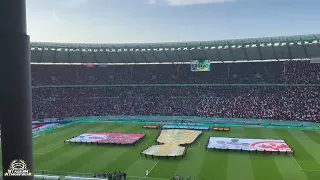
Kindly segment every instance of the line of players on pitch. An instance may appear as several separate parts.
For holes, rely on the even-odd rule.
[[[184,180],[184,178],[180,176],[176,175],[171,178],[169,179],[172,180]],[[185,178],[187,179],[185,180],[191,180],[191,177],[189,176]]]
[[[228,149],[218,148],[210,148],[206,147],[206,151],[212,150],[227,151],[235,151],[246,152],[251,153],[255,152],[257,154],[258,152],[262,152],[263,154],[267,153],[274,154],[272,153],[285,154],[289,154],[293,156],[294,156],[295,152],[293,149],[294,148],[290,148],[292,149],[292,152],[286,151],[279,151],[281,150],[275,151],[268,151],[264,149],[263,151],[255,149],[257,150],[253,151],[248,151],[241,149],[230,149],[226,148]]]
[[[105,173],[107,172],[98,173],[94,173],[93,176],[95,178],[102,178],[110,180],[126,180],[126,173],[124,172],[119,171],[115,171],[114,173],[109,172]],[[174,176],[173,177],[169,179],[172,180],[184,180],[184,178],[180,176],[176,175]],[[189,176],[185,178],[187,179],[185,180],[191,180],[191,177]]]
[[[119,170],[115,171],[114,173],[108,172],[94,173],[93,176],[95,178],[102,178],[106,179],[107,178],[109,180],[126,180],[126,173],[121,171],[117,171]]]

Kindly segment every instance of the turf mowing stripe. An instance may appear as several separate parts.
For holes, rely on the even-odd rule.
[[[161,159],[157,160],[157,162],[151,167],[152,168],[147,171],[145,177],[144,175],[145,179],[149,174],[149,173],[153,172],[152,171],[160,161],[160,160]]]
[[[49,134],[45,136],[39,137],[39,141],[37,141],[37,144],[34,144],[34,148],[36,153],[42,153],[46,152],[50,149],[52,149],[52,143],[47,143],[50,142],[57,142],[62,141],[62,142],[67,139],[85,132],[86,129],[94,128],[96,126],[92,125],[88,126],[83,126],[79,125],[77,128],[73,128],[64,130],[63,131],[59,131],[53,134]]]
[[[225,179],[227,178],[228,158],[228,154],[223,152],[215,151],[210,149],[207,151],[203,150],[203,153],[201,153],[204,157],[204,159],[202,163],[200,172],[197,179],[201,179],[199,180],[206,179]],[[222,136],[226,136],[226,133],[209,132],[205,134],[205,138],[206,142],[207,142],[209,138],[215,136],[215,137],[219,136],[224,137]],[[206,146],[206,143],[203,145]],[[205,148],[207,147],[203,147],[201,148]]]
[[[108,158],[110,154],[109,153],[113,151],[126,152],[132,150],[137,147],[131,146],[119,146],[105,145],[107,146],[102,146],[98,148],[96,148],[84,155],[84,156],[80,158],[82,159],[77,161],[78,166],[71,170],[81,172],[86,172],[91,169],[91,173],[98,172],[114,171],[113,170],[115,169],[107,169],[109,168],[104,169],[105,165],[109,162]],[[111,132],[135,132],[134,129],[138,128],[135,126],[118,126],[118,127],[111,130]],[[116,169],[121,171],[125,170],[122,168]]]
[[[290,157],[283,155],[278,155],[280,156],[275,155],[273,158],[273,159],[276,163],[276,165],[280,173],[283,180],[308,180],[308,178],[304,172],[300,169],[300,165],[295,161],[294,157]]]
[[[172,159],[165,159],[158,161],[155,159],[153,159],[154,163],[146,169],[144,169],[144,171],[145,173],[145,170],[149,170],[155,165],[156,165],[154,169],[150,172],[148,176],[163,178],[169,178],[173,176],[177,168],[181,161],[185,161],[180,158],[175,159],[171,158]],[[153,145],[156,139],[154,138],[156,138],[158,134],[159,133],[155,134],[153,138],[148,140],[147,142],[149,146]],[[139,160],[137,160],[135,164],[140,162],[139,161]],[[130,171],[132,167],[131,165],[130,169]],[[149,156],[148,159],[151,159]],[[145,149],[144,147],[143,149]],[[143,156],[142,158],[144,158]]]
[[[52,149],[47,151],[48,152],[38,153],[33,153],[36,155],[44,155],[54,151],[61,148],[65,146],[65,144],[64,144],[62,145],[61,145]]]
[[[295,135],[302,137],[305,137],[309,139],[297,139],[297,140],[303,147],[313,158],[319,165],[320,163],[320,148],[316,142],[311,139],[302,131],[289,131],[293,136],[294,138],[294,134]],[[320,170],[320,165],[319,168]]]
[[[319,147],[320,149],[320,138],[319,134],[314,131],[302,131],[304,132],[307,137],[308,135],[308,138],[312,139]]]
[[[308,180],[308,179],[304,172],[302,171],[300,166],[295,160],[292,156],[284,155],[279,155],[275,153],[276,154],[271,155],[273,160],[275,163],[277,168],[281,175],[281,178],[284,180],[295,180],[293,179],[302,180]],[[261,133],[265,138],[282,139],[281,137],[277,137],[277,133],[273,130],[275,129],[261,129]]]
[[[175,172],[178,166],[181,161],[180,158],[178,159],[160,160],[157,165],[155,169],[150,173],[148,174],[153,177],[166,178],[170,178]],[[158,160],[154,159],[154,163],[158,162],[156,161]]]
[[[36,166],[45,166],[47,167],[43,169],[56,170],[55,168],[57,165],[60,169],[65,163],[70,161],[70,159],[74,159],[79,158],[75,155],[81,155],[82,151],[74,148],[76,146],[80,146],[82,145],[66,144],[63,148],[57,149],[60,151],[53,151],[40,156],[36,156]],[[90,126],[88,130],[92,131],[101,129],[101,126],[97,126],[97,127]],[[60,144],[64,144],[63,141],[66,137],[60,137],[60,138],[59,142],[63,142]],[[83,150],[86,151],[90,151],[91,149],[92,148],[84,147]],[[55,155],[55,158],[52,159],[47,157],[47,156],[52,157],[52,155]],[[66,150],[61,153],[57,154],[57,152],[61,152],[60,149]],[[49,168],[45,165],[48,164],[48,166],[52,168]],[[80,129],[81,131],[84,129]],[[54,140],[59,140],[57,139],[56,139]]]
[[[260,129],[260,134],[256,132],[256,128],[232,128],[230,132],[207,132],[207,137],[199,138],[201,145],[195,144],[188,151],[184,160],[167,160],[160,160],[157,164],[157,159],[145,158],[140,156],[139,152],[145,148],[147,142],[151,145],[153,144],[158,131],[142,129],[140,125],[130,125],[103,123],[91,123],[78,125],[53,133],[46,134],[40,137],[39,145],[36,144],[35,151],[49,153],[35,156],[35,169],[60,170],[57,168],[61,163],[66,165],[58,172],[51,172],[50,174],[76,175],[82,176],[85,171],[87,176],[91,176],[92,172],[96,172],[109,170],[112,171],[117,169],[126,171],[128,176],[128,180],[144,179],[165,180],[177,172],[181,172],[183,176],[190,174],[198,174],[197,180],[227,179],[227,167],[238,165],[238,171],[239,175],[234,178],[241,180],[242,177],[250,179],[250,173],[245,173],[242,169],[249,170],[244,166],[248,166],[239,162],[243,157],[237,157],[236,155],[247,157],[247,154],[232,154],[230,159],[228,152],[211,151],[206,152],[204,148],[205,144],[202,144],[203,138],[206,144],[209,136],[255,138],[266,138],[277,139],[271,136],[279,136],[287,140],[290,145],[295,148],[297,161],[301,164],[302,160],[308,162],[309,151],[304,155],[298,156],[298,152],[303,153],[299,149],[300,141],[318,142],[310,138],[307,134],[292,133],[291,135],[287,130]],[[59,148],[58,147],[63,144],[63,140],[83,132],[92,125],[93,128],[101,126],[103,131],[114,131],[139,133],[146,131],[148,135],[144,140],[135,147],[119,147],[113,146],[105,150],[99,146],[91,147],[88,145],[69,145]],[[264,176],[254,177],[254,179],[261,180],[279,179],[290,180],[318,180],[320,176],[320,171],[315,171],[316,166],[312,169],[301,171],[292,158],[284,156],[270,155],[274,164],[270,164],[269,159],[262,168],[258,168]],[[270,157],[255,154],[249,155],[252,167],[251,176],[255,170],[255,164],[252,163],[252,156],[258,156],[258,159],[254,158],[254,162],[261,166],[265,159]],[[156,164],[154,168],[146,178],[144,178],[146,170],[150,170]],[[81,158],[81,155],[85,157],[82,162],[73,160],[73,158]],[[270,176],[270,173],[279,171],[277,176]],[[310,164],[305,166],[309,166],[317,164],[315,160]],[[202,164],[198,165],[202,157],[203,159]],[[72,167],[68,170],[67,164]],[[47,152],[54,149],[58,148],[52,152]],[[185,166],[187,170],[182,170]],[[87,156],[85,151],[88,151]]]
[[[141,158],[140,151],[143,150],[149,146],[150,146],[156,143],[154,142],[159,133],[159,131],[151,130],[145,131],[146,135],[147,134],[145,139],[141,142],[139,142],[138,148],[139,152],[132,152],[134,153],[138,153],[139,158],[137,158],[135,162],[130,165],[125,171],[128,174],[136,176],[140,176],[144,177],[146,173],[146,170],[150,170],[154,165],[155,164],[155,160],[150,158],[142,157]],[[134,154],[135,156],[138,154]]]
[[[210,150],[209,151],[205,153],[203,163],[201,167],[202,167],[200,172],[199,179],[226,179],[227,177],[228,159],[228,155],[227,153]]]
[[[63,131],[67,129],[71,130],[77,128],[78,128],[79,124],[72,124],[74,125],[64,126],[60,127],[53,130],[49,132],[45,132],[41,133],[38,137],[33,138],[34,145],[35,144],[37,144],[40,140],[40,143],[42,138],[42,140],[49,137],[51,136],[49,135],[57,135],[55,134],[60,133],[61,135],[61,131],[67,132],[69,131]]]
[[[237,171],[236,167],[232,168],[234,162],[229,158],[233,158],[233,156],[237,156],[237,152],[222,152],[211,150],[210,149],[208,153],[214,153],[216,156],[217,160],[212,162],[211,161],[211,165],[206,165],[209,167],[206,172],[210,172],[215,171],[209,175],[206,176],[206,179],[209,179],[213,177],[219,179],[223,179],[232,178],[232,175],[228,174],[230,173],[230,169],[234,169],[235,170],[231,170],[235,173]],[[252,134],[246,134],[248,133],[246,132],[251,130],[248,128],[234,128],[229,132],[213,132],[213,136],[217,137],[217,136],[222,137],[226,137],[245,138],[257,138],[257,136]],[[249,166],[248,172],[242,174],[244,178],[245,177],[253,177],[252,172],[252,168],[251,171]],[[246,158],[246,156],[245,156],[239,158]],[[245,166],[241,163],[241,167]],[[236,154],[231,155],[229,154],[234,153]],[[242,156],[242,153],[238,155]],[[213,170],[212,166],[213,164],[214,168]],[[206,158],[205,156],[205,160],[206,162]],[[220,164],[215,164],[218,163]]]
[[[274,131],[278,134],[281,139],[282,136],[286,137],[286,142],[293,148],[295,152],[295,156],[294,156],[297,161],[302,168],[303,169],[314,169],[314,166],[317,166],[316,163],[317,165],[316,161],[310,153],[310,150],[305,149],[305,148],[302,144],[304,140],[305,139],[297,139],[291,134],[295,132],[300,132],[296,130],[284,130],[274,129]]]
[[[72,151],[81,152],[77,157],[73,157],[68,159],[68,161],[61,165],[53,170],[57,171],[61,171],[67,169],[67,171],[85,172],[83,171],[79,171],[79,169],[83,169],[88,171],[92,173],[97,172],[101,172],[100,170],[107,159],[100,157],[100,159],[95,159],[102,155],[105,153],[102,154],[103,151],[107,151],[107,149],[113,149],[117,148],[116,146],[112,147],[111,146],[107,146],[89,145],[85,144],[81,145],[78,144],[73,146],[74,150]],[[112,128],[115,126],[102,125],[98,125],[95,130],[87,130],[89,131],[106,132],[104,131],[114,132],[118,132],[118,130],[122,129],[126,130],[130,130],[130,126],[116,126],[116,128]],[[102,172],[104,172],[107,170],[103,170]],[[83,168],[81,167],[86,166]]]
[[[308,178],[308,180],[318,180],[320,176],[320,171],[307,171],[309,172],[305,172],[305,173]]]
[[[302,170],[303,170],[299,163],[297,161],[294,156],[291,156],[291,157],[296,164],[302,172]]]
[[[101,162],[101,159],[97,162],[93,162],[91,161],[95,159],[90,157],[92,157],[92,155],[96,155],[99,156],[101,152],[102,152],[107,148],[104,146],[100,146],[89,144],[77,144],[75,145],[71,145],[74,149],[73,151],[79,152],[80,151],[82,152],[78,154],[78,156],[73,158],[73,157],[68,159],[68,161],[63,164],[60,164],[59,167],[54,168],[53,170],[60,171],[67,169],[67,171],[72,171],[83,172],[78,170],[78,168],[84,165],[99,165],[96,163],[103,162],[105,162],[102,160]],[[90,130],[90,131],[103,132],[105,127],[102,125],[98,125],[94,130]],[[91,173],[97,172],[95,171],[91,171]]]
[[[208,139],[209,138],[211,133],[209,132],[204,132],[204,133],[192,146],[187,149],[186,155],[182,161],[178,166],[175,172],[175,174],[177,174],[185,178],[189,176],[192,178],[199,178],[202,167],[204,160],[205,147]],[[191,162],[193,163],[182,163],[186,161]]]
[[[80,124],[76,124],[72,126],[68,126],[64,128],[59,128],[61,129],[54,130],[48,133],[44,133],[44,134],[42,137],[41,135],[37,138],[33,140],[38,143],[39,141],[42,142],[44,140],[50,140],[58,135],[58,136],[61,135],[66,134],[64,133],[69,133],[71,131],[78,130],[85,126]]]
[[[134,176],[145,177],[146,173],[146,170],[150,171],[150,169],[154,170],[153,169],[158,168],[157,165],[157,161],[154,160],[154,159],[142,157],[138,159],[133,163],[132,163],[128,169],[124,171],[129,175]],[[150,172],[148,176],[149,178],[150,174]],[[166,175],[164,174],[163,176],[165,177]],[[154,168],[152,169],[153,166]],[[156,167],[155,165],[156,163]]]
[[[263,180],[268,180],[272,179],[275,180],[279,180],[281,179],[281,175],[279,171],[276,166],[276,163],[274,162],[271,154],[262,154],[260,153],[256,154],[252,151],[249,156],[250,156],[251,164],[253,170],[254,178],[254,179]],[[245,129],[247,136],[254,138],[265,139],[271,138],[272,139],[274,138],[264,136],[263,131],[265,130],[262,128],[254,128],[250,129]]]
[[[119,170],[123,171],[126,170],[140,158],[140,153],[142,149],[145,149],[145,143],[149,140],[145,139],[149,136],[147,135],[148,136],[141,141],[136,144],[136,146],[124,146],[114,150],[117,150],[113,152],[113,156],[112,160],[108,160],[108,164],[107,162],[102,168],[109,171]],[[141,126],[132,126],[131,129],[128,129],[127,130],[123,129],[123,131],[128,132],[128,131],[129,130],[129,132],[142,132],[142,130]],[[141,170],[145,172],[145,169]]]
[[[89,127],[84,126],[80,126],[76,129],[69,130],[57,132],[55,135],[51,134],[49,135],[50,139],[46,138],[47,139],[43,141],[34,146],[35,151],[33,152],[37,153],[42,154],[47,152],[55,148],[55,144],[59,144],[62,143],[69,138],[80,134],[84,132],[88,129],[96,129],[96,126],[87,126]],[[48,143],[49,142],[51,143]]]
[[[251,163],[251,159],[249,154],[244,152],[222,152],[224,153],[228,153],[228,162],[227,179],[225,180],[234,180],[238,179],[249,180],[254,180],[254,176],[253,171],[254,173]]]
[[[55,167],[56,161],[62,163],[68,158],[64,158],[60,159],[59,156],[63,155],[65,156],[69,154],[67,153],[73,149],[71,146],[64,146],[64,147],[51,152],[46,154],[40,155],[35,155],[34,157],[35,169],[45,169],[52,170],[52,167]]]

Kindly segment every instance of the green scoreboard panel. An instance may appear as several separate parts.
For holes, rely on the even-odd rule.
[[[191,71],[196,72],[206,72],[211,70],[210,67],[210,60],[191,60],[190,64],[191,70]]]

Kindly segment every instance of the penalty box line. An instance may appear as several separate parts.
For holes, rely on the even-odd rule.
[[[314,131],[317,133],[320,135],[320,131]],[[317,145],[320,146],[320,144]]]
[[[309,171],[316,172],[320,172],[320,170],[305,169],[303,169],[296,159],[295,158],[295,157],[291,155],[292,158],[298,166],[301,171]],[[279,135],[278,137],[277,135],[278,139],[280,139]],[[320,134],[319,131],[318,133]],[[318,145],[320,146],[319,143]]]
[[[298,162],[292,154],[291,156],[292,158],[297,165],[301,171],[316,171],[314,172],[319,171],[320,171],[320,170],[315,170],[307,169],[303,169],[299,163]],[[278,139],[282,139],[278,136],[277,135]]]
[[[300,165],[296,160],[293,155],[292,157],[291,155],[292,158],[298,166],[300,170],[303,170]]]
[[[161,160],[157,160],[157,161],[151,168],[145,176],[144,178],[146,178],[150,173],[156,166],[160,161]],[[150,178],[150,177],[149,176],[149,178]]]
[[[302,168],[298,162],[294,157],[295,156],[291,156],[292,158],[298,166],[301,171],[305,171],[314,172],[320,172],[320,170],[304,169]]]

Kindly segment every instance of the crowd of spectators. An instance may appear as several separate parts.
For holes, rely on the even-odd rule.
[[[187,86],[182,87],[110,87],[88,88],[41,88],[33,90],[33,113],[36,118],[49,118],[53,117],[58,118],[82,116],[126,115],[155,115],[178,116],[194,116],[217,117],[248,118],[274,119],[289,120],[314,121],[320,121],[320,87],[270,87],[266,86],[251,87],[233,86],[229,87]]]
[[[129,74],[134,72],[128,67],[120,66],[113,69],[108,76],[102,75],[111,68],[89,68],[85,69],[73,66],[64,67],[56,66],[47,69],[58,69],[49,76],[45,75],[52,73],[43,69],[43,77],[39,66],[33,74],[33,115],[35,119],[50,118],[59,118],[83,116],[126,115],[153,115],[176,116],[194,116],[271,119],[307,121],[320,122],[320,87],[313,85],[320,82],[320,66],[316,64],[306,64],[306,62],[278,62],[274,63],[260,63],[255,65],[250,63],[236,64],[229,68],[230,75],[221,73],[213,77],[209,76],[215,73],[213,68],[209,74],[195,71],[191,74],[185,70],[175,74],[168,73],[169,68],[160,76],[157,69],[141,72],[141,82],[136,75],[129,75],[120,71],[124,76],[114,75],[112,83],[109,76],[113,73],[117,73],[115,69],[126,69]],[[203,85],[196,86],[190,85],[179,86],[175,85],[151,86],[133,86],[79,87],[36,87],[36,85],[56,84],[93,84],[97,83],[126,84],[151,83],[201,83],[212,84],[216,80],[220,83],[230,83],[233,76],[233,83],[244,83],[248,85],[209,86]],[[286,84],[286,86],[274,85],[257,86],[252,83],[273,83]],[[78,69],[76,77],[71,76],[64,68],[71,70],[69,73],[74,73],[73,69]],[[240,69],[245,66],[250,67],[254,66],[264,70],[258,71],[248,68]],[[309,84],[308,86],[296,85],[289,85],[290,83],[301,84]],[[88,76],[84,76],[83,71],[88,71]],[[154,81],[147,80],[150,75]],[[234,70],[239,64],[238,71]],[[46,80],[48,76],[52,82]],[[142,76],[147,72],[147,77]],[[171,65],[173,69],[178,67]],[[187,79],[183,79],[182,73]]]
[[[83,84],[87,85],[94,84],[161,84],[165,83],[174,84],[180,83],[187,84],[228,83],[256,83],[261,84],[280,83],[293,84],[291,83],[304,84],[309,84],[320,83],[320,64],[311,64],[306,61],[298,61],[288,62],[269,62],[222,64],[211,64],[211,72],[190,72],[190,65],[131,65],[100,67],[68,66],[36,65],[32,66],[32,83],[34,86],[47,85],[68,85]]]

